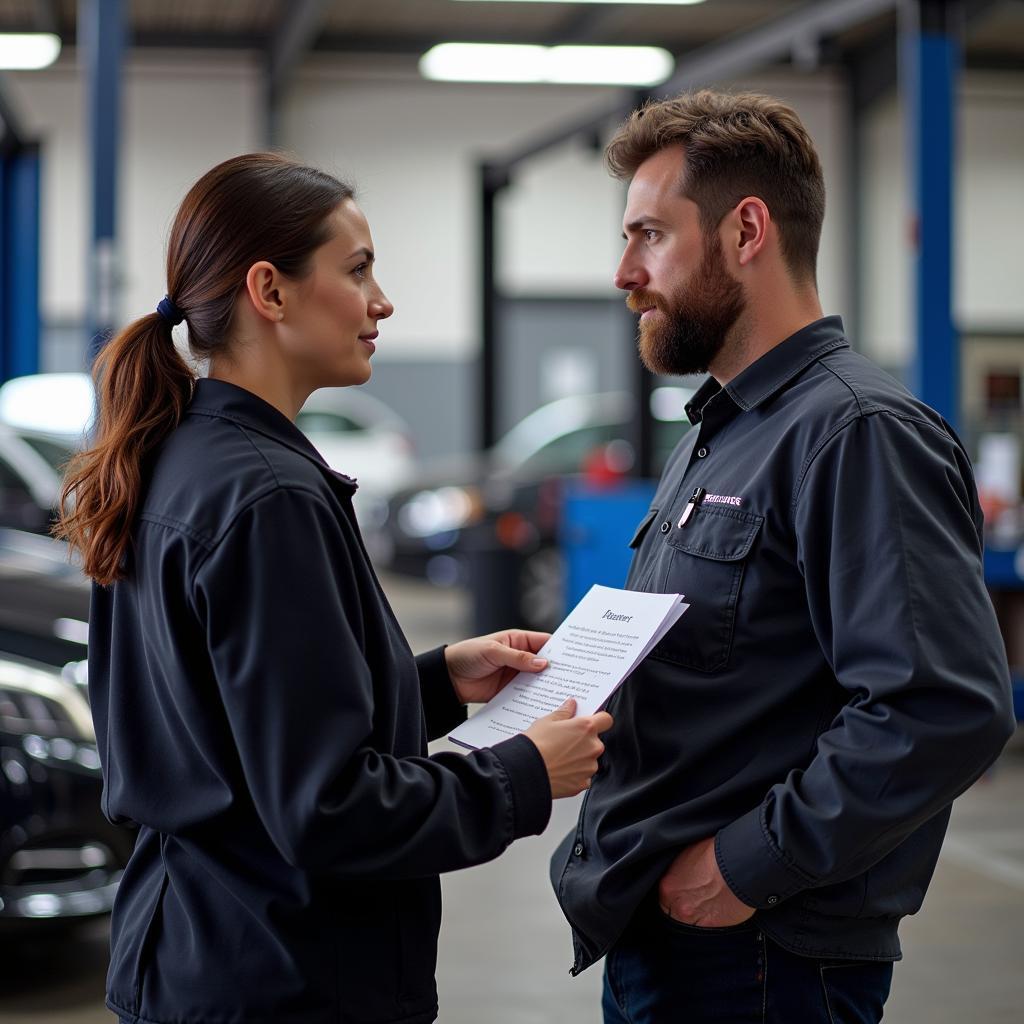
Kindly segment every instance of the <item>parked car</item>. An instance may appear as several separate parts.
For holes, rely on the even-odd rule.
[[[87,438],[92,428],[95,406],[93,383],[89,375],[80,371],[29,375],[11,379],[0,386],[0,421],[21,438],[33,449],[60,475],[69,460]]]
[[[101,813],[101,778],[100,763],[85,687],[84,663],[71,663],[62,669],[4,654],[0,656],[0,933],[42,922],[69,922],[110,912],[117,885],[135,840],[132,831],[112,825]]]
[[[50,529],[59,495],[61,478],[60,473],[43,451],[11,426],[0,423],[0,526],[46,534]],[[60,449],[55,440],[50,451],[54,460],[59,459],[58,449],[70,457],[70,449]]]
[[[90,587],[62,541],[21,530],[0,529],[0,933],[46,921],[72,922],[107,913],[134,840],[132,830],[111,825],[101,813],[101,774],[86,685],[87,624]]]
[[[89,375],[82,373],[47,373],[14,378],[0,386],[0,526],[46,534],[52,525],[65,466],[79,447],[90,428],[93,412],[93,387]]]
[[[24,531],[0,528],[0,651],[61,667],[67,662],[84,659],[86,653],[90,587],[77,562],[70,559],[67,544],[53,538]]]
[[[390,499],[385,527],[386,541],[378,560],[394,572],[425,577],[440,585],[473,583],[474,569],[506,579],[513,573],[517,623],[538,628],[551,628],[563,615],[563,569],[558,540],[564,478],[580,473],[606,482],[630,472],[635,455],[625,436],[635,400],[627,391],[571,396],[545,405],[520,421],[485,454],[444,459],[429,465]],[[685,406],[694,390],[678,386],[665,386],[654,390],[651,401],[654,424],[655,472],[659,470],[685,429]],[[486,599],[479,586],[474,586],[476,601]],[[505,585],[495,577],[494,587]]]
[[[353,504],[366,534],[371,535],[382,520],[388,496],[409,479],[413,466],[412,430],[394,411],[373,396],[354,388],[323,389],[311,395],[296,418],[296,423],[333,468],[358,480],[359,488]],[[0,386],[0,422],[8,436],[16,436],[54,471],[41,490],[55,493],[54,476],[58,481],[69,459],[90,434],[95,410],[94,382],[88,373],[63,372],[29,375],[13,379]]]
[[[382,524],[388,498],[411,478],[414,466],[411,428],[384,403],[363,391],[350,387],[322,389],[312,394],[298,414],[295,421],[332,468],[356,479],[359,487],[353,502],[360,524],[370,538]]]
[[[0,932],[46,921],[75,921],[110,911],[114,892],[134,841],[133,831],[111,825],[101,813],[101,775],[86,686],[87,625],[90,587],[63,541],[22,530],[0,529]]]
[[[15,429],[62,438],[72,447],[76,447],[91,427],[95,409],[94,387],[90,374],[82,372],[55,372],[35,374],[12,378],[0,385],[0,420]]]

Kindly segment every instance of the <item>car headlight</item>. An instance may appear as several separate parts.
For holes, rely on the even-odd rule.
[[[472,487],[445,486],[439,488],[417,492],[398,509],[398,524],[406,535],[420,538],[457,530],[480,520],[484,511],[479,491]]]

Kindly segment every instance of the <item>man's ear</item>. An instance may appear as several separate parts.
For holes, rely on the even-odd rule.
[[[285,304],[281,276],[273,265],[266,261],[260,261],[250,266],[245,279],[247,294],[257,314],[269,321],[278,322],[284,318]]]
[[[731,222],[734,257],[738,266],[743,267],[748,265],[764,248],[767,242],[771,219],[770,213],[765,203],[759,197],[746,197],[735,206],[729,216]]]

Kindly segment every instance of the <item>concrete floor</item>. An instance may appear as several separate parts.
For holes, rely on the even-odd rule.
[[[897,968],[885,1019],[903,1024],[1020,1024],[1024,1015],[1024,730],[1020,732],[991,773],[956,803],[950,833],[923,911],[902,926],[905,960]],[[600,967],[594,968],[575,980],[568,977],[571,955],[568,933],[547,884],[547,855],[575,819],[577,801],[560,801],[545,835],[516,843],[498,862],[444,878],[445,910],[438,975],[442,1024],[574,1024],[599,1020]],[[101,922],[70,934],[0,944],[0,1024],[112,1024],[102,999],[107,937],[105,926]],[[415,651],[462,636],[466,612],[464,596],[387,578],[384,582]]]

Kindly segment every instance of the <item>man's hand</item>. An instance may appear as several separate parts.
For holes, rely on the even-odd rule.
[[[711,837],[684,848],[672,863],[660,881],[658,892],[659,903],[664,913],[680,922],[705,928],[719,928],[740,924],[752,916],[755,910],[737,898],[724,881],[716,860],[714,838]]]
[[[521,671],[538,672],[547,667],[548,661],[536,658],[536,653],[550,637],[549,633],[511,629],[484,636],[468,639],[446,647],[444,652],[447,668],[458,698],[462,703],[487,702]]]

